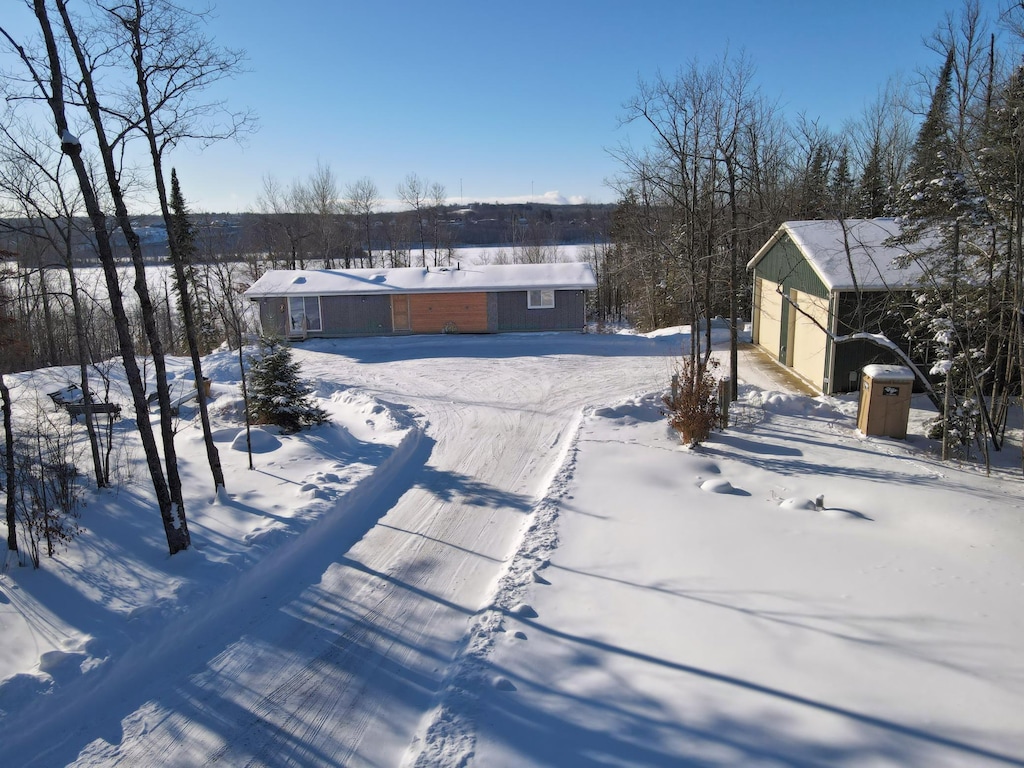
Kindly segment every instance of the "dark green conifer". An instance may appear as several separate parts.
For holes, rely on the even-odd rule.
[[[311,388],[300,379],[300,365],[293,360],[291,349],[278,339],[262,338],[260,342],[260,354],[250,358],[250,367],[247,375],[249,416],[252,423],[277,425],[286,433],[298,432],[305,427],[324,423],[328,418],[326,412],[313,402]]]
[[[881,147],[877,138],[872,144],[868,158],[863,170],[859,185],[855,194],[856,215],[861,218],[877,218],[885,215],[888,196],[887,189],[882,169]]]

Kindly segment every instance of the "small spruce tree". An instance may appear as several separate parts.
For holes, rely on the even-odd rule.
[[[300,365],[292,359],[291,349],[278,339],[262,338],[260,342],[260,353],[250,358],[250,365],[247,375],[249,418],[254,424],[270,424],[278,426],[286,433],[297,432],[306,427],[324,423],[328,418],[326,412],[311,400],[311,388],[299,379]]]

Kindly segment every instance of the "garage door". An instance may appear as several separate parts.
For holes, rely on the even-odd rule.
[[[817,297],[794,289],[792,297],[802,311],[790,310],[794,317],[791,346],[792,366],[795,371],[815,386],[821,388],[823,384],[827,342],[827,335],[823,329],[828,327],[828,299]]]
[[[412,331],[416,333],[478,333],[487,332],[487,293],[454,293],[452,294],[414,294],[410,296],[409,309]]]
[[[759,278],[757,282],[758,325],[756,342],[770,354],[774,359],[778,359],[780,350],[782,317],[782,296],[778,292],[778,287],[776,283]]]

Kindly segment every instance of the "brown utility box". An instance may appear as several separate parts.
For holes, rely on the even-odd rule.
[[[859,431],[865,435],[885,436],[901,439],[906,438],[914,379],[914,373],[907,367],[891,365],[870,365],[863,368],[857,427]]]

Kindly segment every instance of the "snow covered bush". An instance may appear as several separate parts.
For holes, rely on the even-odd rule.
[[[956,455],[962,458],[970,458],[971,443],[976,442],[982,429],[982,411],[980,402],[984,395],[978,391],[973,371],[985,369],[984,352],[979,349],[966,348],[959,340],[969,335],[966,331],[958,333],[952,322],[938,311],[928,320],[928,327],[934,331],[933,344],[937,357],[929,372],[935,380],[935,389],[944,402],[944,414],[939,414],[928,423],[927,437],[944,442],[943,456]],[[972,310],[965,310],[965,315]]]
[[[684,445],[695,446],[708,439],[712,431],[720,422],[717,394],[717,381],[713,373],[718,366],[718,361],[712,358],[705,361],[687,357],[677,366],[670,393],[663,396],[664,412],[670,425],[679,435]]]
[[[252,423],[277,425],[286,433],[298,432],[304,427],[320,424],[327,420],[327,413],[312,401],[311,388],[299,379],[299,364],[292,359],[291,349],[278,339],[261,338],[259,355],[250,357],[250,365],[247,374],[248,398],[248,414]]]
[[[78,524],[81,491],[79,487],[73,436],[70,428],[51,425],[52,429],[37,428],[35,434],[19,436],[14,446],[15,477],[7,479],[7,492],[13,494],[16,518],[20,527],[20,536],[34,567],[39,569],[42,555],[53,558],[60,547],[65,547],[81,532]]]

